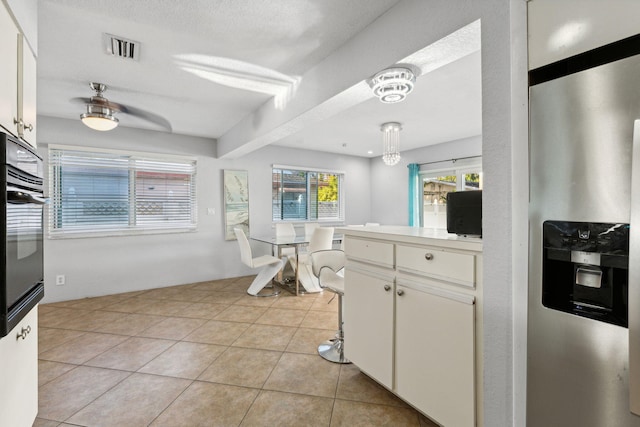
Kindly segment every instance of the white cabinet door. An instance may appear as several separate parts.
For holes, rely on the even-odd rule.
[[[37,79],[36,70],[36,59],[25,39],[23,43],[22,62],[22,86],[19,90],[21,91],[21,97],[22,117],[24,124],[24,128],[23,139],[35,148],[36,146],[36,83]]]
[[[38,379],[37,344],[38,338],[37,315],[37,305],[8,335],[0,339],[0,425],[20,427],[27,427],[32,425],[38,412]],[[18,338],[18,334],[23,334]]]
[[[399,280],[397,284],[396,309],[396,383],[398,395],[442,425],[447,426],[463,427],[475,425],[475,402],[474,327],[475,309],[473,296],[455,293],[428,286],[413,286],[405,285]]]
[[[13,120],[18,118],[17,101],[18,40],[18,30],[9,13],[5,8],[3,4],[0,4],[0,56],[2,59],[2,64],[0,67],[0,125],[10,132],[16,135],[16,127]]]
[[[393,327],[394,323],[393,314],[393,277],[385,278],[373,271],[359,270],[347,267],[345,273],[344,317],[345,349],[345,356],[366,373],[388,388],[392,390],[393,370]]]

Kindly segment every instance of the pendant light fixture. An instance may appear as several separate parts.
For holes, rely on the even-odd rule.
[[[397,165],[401,158],[399,150],[399,135],[402,128],[400,123],[394,122],[383,123],[381,130],[383,133],[383,152],[382,159],[385,164],[389,166]]]
[[[404,100],[413,89],[415,81],[415,74],[410,68],[402,67],[393,67],[379,72],[371,79],[369,83],[374,94],[384,103],[395,103]]]

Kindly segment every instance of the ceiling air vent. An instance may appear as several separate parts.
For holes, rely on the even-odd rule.
[[[139,58],[140,46],[139,42],[127,39],[117,36],[105,33],[103,33],[103,39],[107,54],[108,54],[125,59],[132,59],[137,61]]]

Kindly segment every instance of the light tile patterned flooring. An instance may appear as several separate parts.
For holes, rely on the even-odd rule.
[[[431,422],[359,371],[354,365],[340,365],[323,360],[316,352],[318,343],[333,337],[337,324],[337,302],[330,292],[293,296],[284,291],[278,297],[260,298],[247,295],[246,290],[252,280],[251,276],[41,305],[39,312],[39,412],[34,427],[73,426],[208,426],[436,426]]]

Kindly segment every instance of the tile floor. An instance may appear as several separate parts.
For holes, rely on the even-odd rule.
[[[330,302],[331,292],[294,296],[282,291],[279,297],[257,298],[244,293],[253,277],[241,277],[130,293],[41,305],[39,312],[39,413],[33,427],[74,426],[359,426],[436,426],[363,374],[353,365],[339,365],[324,360],[315,353],[319,342],[333,337],[337,323],[337,299]]]

